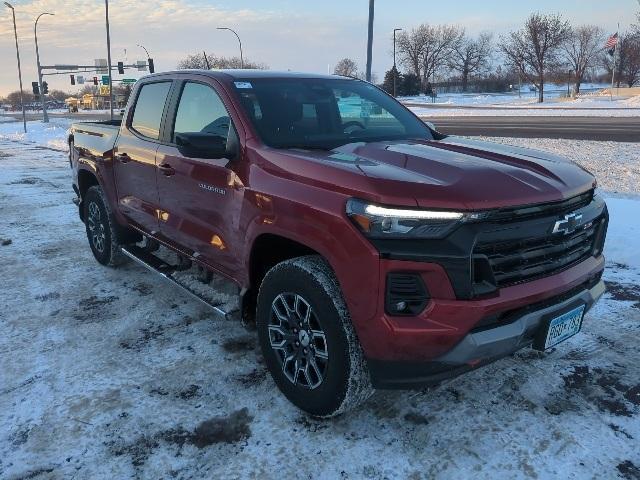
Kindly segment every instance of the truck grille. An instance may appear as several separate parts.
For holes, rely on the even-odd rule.
[[[596,233],[602,222],[600,220],[585,228],[566,235],[551,235],[517,240],[508,242],[477,245],[474,251],[474,255],[486,256],[493,273],[496,285],[502,287],[554,274],[584,260],[592,254]]]

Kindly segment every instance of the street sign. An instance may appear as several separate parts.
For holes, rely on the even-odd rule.
[[[102,75],[102,84],[105,85],[109,85],[109,76],[107,75]]]
[[[71,65],[61,64],[57,64],[53,67],[57,70],[78,70],[78,65]]]
[[[63,65],[57,64],[53,66],[56,70],[76,70],[78,69],[78,65]]]
[[[108,74],[108,64],[106,59],[95,59],[94,62],[96,69],[97,73],[102,74]]]
[[[136,79],[126,78],[124,79],[123,79],[120,81],[124,84],[132,84],[136,83],[137,80]]]
[[[85,77],[81,75],[77,75],[76,77],[76,81],[78,85],[81,85],[85,83]]]
[[[142,60],[138,60],[137,62],[136,60],[136,64],[138,71],[146,71],[147,69],[147,64],[146,62]]]
[[[109,95],[110,91],[109,86],[107,85],[101,85],[99,88],[99,93],[102,97],[103,96]]]

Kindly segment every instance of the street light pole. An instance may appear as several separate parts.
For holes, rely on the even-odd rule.
[[[397,77],[396,58],[396,32],[398,31],[402,31],[402,29],[400,28],[395,28],[393,31],[393,96],[396,97],[397,95],[397,88],[396,81]]]
[[[34,32],[35,44],[37,63],[37,69],[39,89],[39,94],[43,111],[43,123],[48,123],[49,121],[48,114],[46,108],[45,94],[43,89],[43,85],[42,72],[40,61],[38,44],[37,29],[38,22],[41,17],[45,15],[53,16],[53,13],[43,12],[36,18],[34,26]]]
[[[373,45],[374,15],[374,0],[369,0],[369,9],[368,32],[367,51],[366,74],[366,81],[371,82],[372,74],[371,76],[372,64],[372,49]]]
[[[239,44],[240,54],[241,68],[244,69],[243,53],[241,40],[237,32],[234,30],[230,28],[224,27],[219,27],[216,29],[221,30],[226,30],[230,31],[237,37]]]
[[[150,56],[147,49],[142,45],[138,44],[135,46],[137,46],[143,49],[144,50],[148,60],[150,58]]]
[[[110,108],[110,118],[112,122],[114,115],[113,102],[113,86],[112,75],[111,52],[110,34],[109,17],[109,5],[108,0],[105,0],[105,12],[106,26],[107,42],[108,66],[109,86]]]
[[[5,5],[12,10],[13,23],[16,49],[17,59],[18,72],[19,76],[20,94],[20,101],[22,110],[23,124],[23,128],[25,133],[27,132],[26,121],[26,115],[24,103],[23,92],[23,88],[21,72],[21,66],[19,50],[17,32],[15,15],[15,11],[13,6],[7,2],[4,2]]]

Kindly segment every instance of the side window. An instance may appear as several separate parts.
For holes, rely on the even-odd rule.
[[[207,133],[227,139],[229,134],[231,123],[228,113],[218,94],[210,87],[204,84],[188,82],[184,86],[178,107],[174,124],[173,141],[175,142],[176,134],[191,133]]]
[[[158,140],[160,135],[160,126],[165,105],[169,91],[171,86],[171,82],[159,82],[147,84],[142,86],[137,99],[131,123],[131,128],[140,134],[154,140]]]

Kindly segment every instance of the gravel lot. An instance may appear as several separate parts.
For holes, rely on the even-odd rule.
[[[66,154],[37,145],[0,139],[0,329],[0,479],[192,478],[574,478],[640,478],[640,348],[637,340],[640,333],[640,220],[632,213],[640,208],[640,200],[609,196],[612,217],[605,276],[610,291],[587,316],[581,333],[547,354],[528,350],[432,389],[413,392],[379,392],[360,410],[330,421],[314,421],[293,408],[279,393],[260,360],[255,334],[235,322],[213,322],[208,310],[133,263],[117,270],[103,268],[92,259],[72,198]],[[638,144],[624,153],[619,145],[590,142],[529,140],[516,142],[569,153],[598,173],[602,187],[630,194],[638,191]]]

